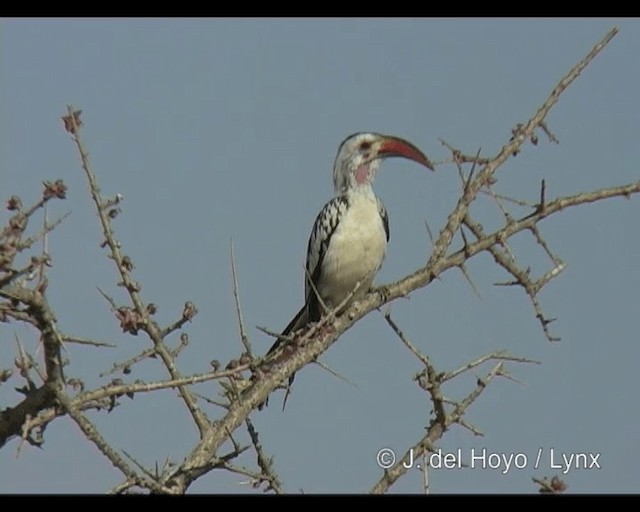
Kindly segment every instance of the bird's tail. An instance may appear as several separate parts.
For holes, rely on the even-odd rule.
[[[306,303],[285,328],[282,332],[280,336],[287,336],[298,331],[307,325],[309,317],[308,312],[308,306]],[[266,355],[270,354],[277,350],[280,346],[288,341],[287,338],[279,337],[269,350]],[[289,396],[291,386],[293,382],[295,374],[289,377],[289,386],[286,392],[283,404],[283,410],[284,410],[288,396]],[[263,405],[268,406],[268,396]],[[261,410],[262,406],[258,408]]]
[[[289,323],[282,332],[280,336],[288,336],[306,326],[308,322],[308,308],[306,303],[299,311],[295,316]],[[268,356],[288,340],[285,339],[287,338],[279,337],[276,341],[271,347],[267,353]]]

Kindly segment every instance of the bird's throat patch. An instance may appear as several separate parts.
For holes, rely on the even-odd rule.
[[[370,171],[369,164],[363,164],[358,167],[355,174],[356,182],[361,185],[369,181],[370,177]]]

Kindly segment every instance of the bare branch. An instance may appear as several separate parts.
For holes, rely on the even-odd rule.
[[[156,354],[155,348],[151,348],[145,350],[141,353],[123,362],[114,364],[110,370],[103,372],[99,374],[100,377],[104,377],[110,375],[119,371],[123,371],[125,374],[130,372],[131,366],[150,357],[154,357]]]
[[[437,449],[434,443],[440,438],[451,424],[459,422],[469,406],[477,399],[495,377],[499,370],[502,363],[498,363],[486,376],[484,379],[478,381],[478,385],[468,396],[464,398],[452,412],[448,413],[443,422],[435,419],[431,422],[424,437],[408,450],[405,453],[402,458],[395,463],[392,467],[384,470],[384,474],[369,492],[373,494],[380,494],[384,493],[406,473],[411,466],[411,461],[425,453],[434,453]]]
[[[120,250],[120,243],[116,241],[111,225],[111,219],[108,208],[104,208],[105,203],[102,199],[96,177],[90,165],[87,152],[79,134],[80,126],[80,112],[69,106],[68,115],[63,118],[66,127],[77,147],[90,188],[91,195],[98,214],[106,242],[109,247],[112,259],[115,262],[124,286],[128,292],[137,314],[143,319],[143,328],[153,343],[157,352],[170,374],[172,379],[178,380],[182,377],[175,366],[174,358],[163,342],[162,331],[152,319],[140,296],[139,287],[132,279],[129,271],[130,265],[125,263],[123,255]],[[178,390],[194,420],[202,437],[208,428],[209,421],[200,409],[194,396],[187,388],[182,387]]]
[[[173,323],[162,330],[160,335],[163,339],[173,332],[177,330],[182,328],[186,323],[191,321],[198,311],[195,305],[191,301],[187,301],[184,306],[181,318],[177,320]]]
[[[63,335],[62,340],[68,343],[73,343],[83,345],[88,345],[98,347],[116,348],[117,345],[105,342],[98,341],[90,339],[83,338],[75,336],[71,336]]]
[[[151,479],[137,475],[117,453],[113,450],[91,422],[71,404],[71,402],[62,391],[56,391],[56,397],[58,401],[66,410],[80,428],[87,438],[91,442],[111,461],[113,465],[123,473],[129,480],[138,482],[143,485],[158,492],[166,493],[168,490],[164,488]]]
[[[540,361],[535,360],[523,357],[513,356],[507,350],[502,350],[485,355],[467,363],[459,368],[452,371],[446,372],[442,375],[441,380],[443,382],[451,380],[459,375],[475,368],[490,360],[495,361],[507,361],[523,363],[537,364],[541,364]]]
[[[431,363],[426,355],[422,354],[405,336],[397,324],[393,321],[391,317],[390,310],[384,313],[384,318],[391,327],[398,337],[409,350],[424,364],[426,368],[432,368]]]
[[[252,358],[253,356],[252,348],[245,329],[242,314],[239,295],[239,291],[236,268],[233,240],[231,240],[230,246],[233,284],[233,290],[239,326],[241,341],[248,355]]]
[[[273,489],[276,494],[282,494],[283,492],[281,483],[273,468],[273,462],[272,458],[266,456],[263,451],[262,446],[259,441],[258,434],[250,419],[247,417],[245,421],[248,431],[248,432],[257,455],[257,461],[262,473],[263,479],[268,482],[270,489]]]
[[[577,78],[584,69],[617,33],[618,29],[614,28],[559,82],[545,102],[528,122],[519,129],[517,135],[506,145],[502,149],[496,157],[491,159],[473,180],[465,189],[454,210],[449,216],[447,222],[440,235],[435,245],[434,250],[427,264],[427,268],[435,267],[438,262],[446,252],[452,240],[467,212],[469,205],[475,198],[481,187],[491,182],[491,177],[508,158],[519,151],[524,142],[530,138],[534,131],[545,119],[548,113],[568,86]]]
[[[546,116],[565,90],[618,32],[614,29],[556,85],[546,100],[527,122],[517,124],[509,141],[494,158],[466,155],[443,140],[460,175],[462,193],[435,241],[427,224],[434,249],[424,266],[401,280],[373,291],[346,308],[360,285],[332,311],[326,311],[319,322],[294,337],[273,336],[290,341],[264,359],[254,358],[243,320],[233,243],[231,249],[233,287],[240,337],[246,352],[220,372],[218,360],[212,362],[213,372],[182,377],[175,364],[179,353],[188,345],[188,335],[183,332],[176,348],[167,346],[167,336],[183,327],[198,312],[194,303],[186,302],[181,318],[162,329],[154,319],[157,305],[143,301],[140,284],[133,278],[134,265],[129,257],[123,254],[113,228],[113,221],[120,213],[121,196],[103,199],[80,137],[81,115],[70,106],[63,121],[76,146],[99,219],[109,257],[116,265],[121,286],[128,292],[127,304],[120,305],[101,290],[124,332],[135,335],[142,331],[154,345],[131,359],[115,365],[109,373],[120,370],[128,374],[135,363],[156,356],[166,368],[170,377],[166,381],[125,383],[119,378],[98,389],[85,392],[83,383],[75,377],[65,382],[78,392],[72,399],[66,392],[61,353],[64,341],[99,347],[112,346],[102,342],[62,335],[45,295],[47,283],[45,266],[49,265],[47,234],[53,229],[45,206],[42,253],[23,268],[11,268],[16,253],[35,242],[23,238],[29,218],[52,198],[65,198],[66,187],[62,181],[45,182],[42,200],[25,210],[18,197],[9,199],[8,209],[18,211],[0,236],[0,299],[0,321],[24,321],[40,331],[45,363],[41,372],[33,357],[19,346],[16,366],[26,383],[20,390],[26,398],[15,407],[0,411],[0,446],[13,435],[20,435],[24,443],[41,444],[38,434],[52,419],[69,414],[84,434],[123,474],[125,480],[111,491],[121,493],[137,487],[159,493],[184,493],[198,477],[217,467],[250,477],[255,488],[265,482],[278,494],[283,487],[273,468],[273,460],[266,455],[249,415],[266,400],[270,393],[303,367],[313,362],[355,323],[374,309],[426,286],[450,269],[458,268],[480,296],[467,270],[468,260],[485,251],[514,278],[509,284],[524,288],[548,339],[553,339],[536,297],[539,291],[562,272],[566,264],[551,251],[536,226],[540,221],[571,206],[640,193],[640,182],[550,200],[543,180],[539,203],[533,205],[495,193],[496,171],[528,142],[538,145],[538,129],[546,134],[550,142],[558,142],[546,123]],[[167,464],[153,473],[127,454],[133,466],[109,445],[86,415],[86,410],[116,407],[119,396],[176,387],[199,432],[200,438],[180,465]],[[421,438],[374,486],[371,492],[385,492],[408,470],[402,462],[434,452],[436,443],[452,425],[457,424],[476,435],[483,435],[465,416],[469,407],[497,376],[515,381],[503,362],[537,362],[500,351],[477,358],[452,371],[437,371],[431,360],[412,343],[386,311],[383,317],[400,340],[424,367],[415,379],[433,405],[430,422]],[[514,234],[529,230],[553,263],[552,268],[534,280],[529,269],[519,266],[507,243]],[[504,214],[504,226],[487,235],[471,217],[470,208],[480,192],[489,194]],[[451,380],[492,360],[494,365],[459,401],[445,396],[442,389]],[[241,446],[233,435],[244,423],[257,456],[259,473],[231,463],[250,446]],[[195,393],[191,385],[218,379],[230,403],[219,403]],[[221,407],[223,413],[212,423],[200,408],[198,398]],[[516,220],[506,206],[506,201],[531,208],[531,213]],[[564,483],[535,480],[548,492],[557,491]],[[45,383],[38,389],[28,372],[35,370]],[[460,230],[463,247],[452,251],[451,247]],[[423,488],[429,492],[428,470],[425,463]],[[219,455],[218,451],[229,441],[234,450]],[[37,272],[39,279],[33,291],[28,286]],[[468,230],[477,238],[474,242],[467,239]]]

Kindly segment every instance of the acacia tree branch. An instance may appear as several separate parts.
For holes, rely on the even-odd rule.
[[[272,489],[277,494],[282,494],[283,492],[282,485],[279,478],[275,472],[273,466],[273,458],[266,456],[259,440],[258,433],[250,419],[247,417],[245,421],[249,435],[257,455],[257,463],[261,470],[261,478],[268,482],[268,489]]]
[[[482,187],[491,183],[493,175],[502,164],[511,156],[518,153],[525,142],[531,138],[535,130],[545,119],[549,111],[557,102],[561,95],[617,33],[618,29],[614,28],[558,83],[544,103],[527,123],[517,128],[510,142],[502,148],[498,155],[491,159],[478,174],[475,179],[469,182],[452,213],[448,217],[447,222],[435,244],[434,249],[427,264],[427,268],[434,267],[446,252],[468,210],[469,205],[475,198],[478,192]]]
[[[4,446],[9,439],[22,434],[22,427],[28,418],[35,417],[39,412],[52,407],[55,405],[55,394],[51,386],[43,385],[32,391],[19,403],[14,407],[5,409],[0,412],[0,449]]]
[[[51,400],[50,405],[44,406],[38,411],[38,415],[34,417],[29,416],[29,422],[25,420],[22,426],[22,436],[28,435],[35,429],[43,430],[46,426],[57,418],[64,416],[67,411],[63,408],[59,407],[55,399],[55,393]],[[101,401],[84,402],[80,404],[74,403],[72,404],[80,411],[97,410],[95,411],[105,410],[109,411],[116,405],[106,399]]]
[[[83,432],[124,475],[127,480],[114,490],[122,491],[135,486],[163,493],[184,493],[195,479],[216,467],[255,475],[247,470],[230,465],[230,461],[244,451],[233,439],[234,430],[245,424],[255,448],[261,473],[254,477],[260,481],[266,480],[277,493],[281,485],[262,449],[249,416],[283,381],[324,352],[347,330],[371,311],[430,283],[451,268],[459,268],[474,286],[466,271],[465,261],[486,251],[523,286],[532,299],[537,314],[536,293],[563,269],[537,232],[538,222],[569,207],[640,192],[640,182],[618,187],[564,197],[547,202],[543,185],[540,201],[530,215],[514,220],[491,189],[495,173],[508,158],[518,153],[527,141],[537,144],[536,128],[542,130],[552,142],[557,141],[545,123],[546,116],[563,92],[617,33],[615,28],[557,84],[543,104],[527,123],[517,125],[510,140],[495,157],[466,156],[448,144],[462,180],[462,194],[435,242],[432,253],[425,266],[403,279],[368,294],[336,319],[335,311],[323,316],[318,324],[263,361],[258,359],[246,364],[236,361],[224,371],[218,371],[217,361],[212,373],[182,377],[175,366],[175,358],[186,343],[186,337],[175,351],[165,345],[165,337],[188,322],[198,311],[192,303],[186,303],[182,318],[162,330],[153,319],[156,305],[143,303],[139,285],[132,277],[133,263],[121,251],[110,222],[119,214],[119,196],[114,200],[103,200],[85,149],[79,137],[80,114],[70,106],[64,122],[78,149],[105,238],[103,245],[108,246],[121,278],[121,284],[130,296],[132,307],[120,307],[106,295],[124,330],[135,334],[142,329],[153,342],[153,347],[129,363],[159,354],[172,379],[163,382],[124,384],[120,381],[90,392],[81,392],[72,399],[61,388],[44,386],[28,394],[20,413],[6,419],[0,410],[0,444],[4,427],[34,425],[67,413],[74,419]],[[108,445],[82,411],[124,394],[151,391],[176,386],[199,430],[201,439],[181,464],[158,475],[138,474]],[[434,444],[452,424],[456,423],[478,435],[479,430],[463,418],[465,411],[496,376],[507,376],[502,360],[530,361],[501,352],[480,358],[450,372],[437,372],[430,360],[409,341],[387,313],[385,318],[401,340],[426,368],[416,380],[430,394],[435,413],[424,437],[373,487],[372,492],[384,492],[404,474],[402,463],[409,456],[419,456],[434,450]],[[510,237],[523,230],[530,230],[557,266],[535,282],[501,249]],[[187,385],[229,376],[227,413],[212,424],[199,408],[195,394]],[[488,235],[470,217],[469,206],[485,188],[489,191],[504,213],[506,225]],[[53,316],[43,322],[43,314],[51,311],[44,300],[40,314],[31,315],[29,309],[6,308],[0,303],[0,314],[30,322],[43,332],[43,340],[46,352],[47,342],[58,341],[59,382],[63,382],[59,349],[64,338],[57,330]],[[456,402],[443,397],[441,385],[491,359],[500,360],[462,401]],[[46,183],[42,203],[27,211],[12,228],[19,241],[29,216],[50,197],[64,195],[64,190],[57,183]],[[234,291],[242,341],[251,360],[251,350],[242,322],[233,254]],[[1,286],[0,296],[10,301],[28,302],[16,295],[19,291]],[[0,270],[4,271],[6,261],[12,262],[14,252],[0,249]],[[463,247],[452,253],[448,253],[457,231],[462,233]],[[218,456],[221,445],[230,440],[235,447],[232,452]],[[46,403],[50,409],[38,419],[31,413],[43,410],[32,408]],[[251,381],[238,381],[240,373],[247,370],[254,372]],[[47,281],[42,279],[42,289],[33,290],[36,303],[42,296]],[[48,367],[57,360],[45,355],[48,378],[55,369]],[[477,238],[472,244],[467,240],[463,227],[469,229]],[[462,165],[474,164],[466,179]],[[26,266],[18,277],[31,272]],[[539,312],[544,328],[548,322]],[[475,165],[484,166],[476,173]],[[45,220],[45,233],[50,229]],[[126,372],[130,365],[120,367]]]
[[[56,398],[83,432],[86,438],[92,442],[112,463],[119,470],[126,476],[129,481],[137,482],[137,484],[148,488],[157,492],[167,493],[169,490],[160,485],[152,479],[145,475],[136,473],[124,460],[116,451],[112,449],[108,443],[101,435],[91,421],[83,414],[74,407],[69,399],[63,391],[56,391]]]
[[[73,398],[74,404],[81,404],[85,402],[99,400],[108,397],[115,396],[128,395],[137,393],[157,391],[162,389],[175,388],[235,376],[249,368],[248,364],[237,366],[233,369],[194,375],[171,380],[151,383],[139,382],[128,384],[111,384],[107,386],[90,391],[84,392]]]
[[[314,340],[309,340],[309,334],[302,337],[299,343],[303,348],[283,363],[277,374],[285,379],[321,354],[342,334],[368,313],[393,300],[406,295],[412,291],[425,286],[445,271],[458,266],[468,259],[484,251],[524,230],[529,229],[542,219],[567,208],[614,197],[627,197],[632,194],[640,193],[640,182],[561,198],[546,204],[544,208],[519,220],[510,222],[504,227],[490,234],[430,266],[429,264],[403,279],[369,294],[349,307],[345,313],[331,323],[333,331]],[[262,397],[264,390],[255,390],[258,397]],[[267,381],[260,381],[267,387]],[[279,379],[273,379],[276,383]]]
[[[114,405],[113,399],[126,395],[131,397],[136,393],[151,392],[171,388],[177,388],[181,386],[190,385],[233,376],[247,369],[250,365],[246,364],[233,369],[189,376],[180,379],[151,383],[137,382],[130,384],[121,383],[120,379],[116,379],[110,384],[91,391],[84,391],[69,399],[69,405],[79,411],[91,409],[112,409]],[[14,430],[19,430],[24,422],[27,415],[31,415],[47,408],[51,408],[46,412],[42,412],[38,417],[31,420],[30,429],[42,426],[65,414],[65,410],[53,408],[55,401],[53,394],[44,395],[49,401],[43,402],[43,395],[48,389],[44,386],[36,393],[30,394],[24,402],[24,406],[12,409],[14,413],[8,418]],[[4,434],[2,428],[8,429],[9,425],[5,426],[0,418],[0,440]]]
[[[511,274],[517,280],[504,284],[511,285],[519,285],[525,290],[533,305],[536,316],[540,322],[545,335],[549,341],[559,341],[561,338],[551,335],[549,325],[552,321],[544,316],[538,300],[537,295],[541,288],[555,277],[559,276],[562,271],[565,267],[564,263],[558,262],[557,266],[534,283],[530,278],[530,270],[519,268],[514,258],[505,254],[499,247],[494,245],[487,249],[493,257],[495,262]],[[463,222],[474,234],[479,241],[485,236],[481,225],[472,220],[468,214]],[[534,225],[531,229],[538,231]]]
[[[383,477],[374,485],[370,492],[374,494],[384,493],[413,466],[412,460],[428,453],[433,453],[436,449],[434,444],[452,424],[457,423],[466,428],[476,435],[482,435],[480,431],[463,418],[467,409],[481,394],[496,376],[507,376],[502,361],[533,362],[524,358],[516,358],[503,351],[487,355],[470,362],[458,369],[448,372],[438,372],[433,365],[428,357],[421,353],[405,335],[387,311],[385,315],[386,321],[401,341],[416,357],[426,368],[416,378],[420,387],[429,393],[430,399],[433,405],[434,416],[427,427],[425,436],[412,447],[406,451],[401,460],[390,467],[385,469]],[[456,376],[480,365],[487,361],[496,359],[500,360],[483,379],[478,379],[476,387],[464,398],[459,402],[452,402],[444,399],[441,387],[444,383]],[[428,488],[427,466],[423,467],[425,482],[425,488]],[[446,403],[450,403],[454,406],[453,410],[447,411]]]
[[[426,453],[434,453],[437,449],[434,443],[441,438],[450,425],[460,422],[467,409],[480,395],[501,371],[503,363],[499,362],[483,379],[479,379],[477,386],[457,406],[452,412],[446,414],[444,420],[435,417],[431,422],[424,437],[405,452],[402,458],[394,464],[391,468],[384,470],[384,474],[369,492],[372,494],[383,494],[406,473],[413,466],[410,462]]]
[[[531,138],[559,97],[615,35],[618,30],[613,29],[560,81],[543,104],[529,121],[516,129],[510,142],[473,177],[467,181],[460,199],[452,212],[434,245],[433,251],[426,265],[407,277],[367,296],[351,305],[343,315],[331,321],[331,329],[311,339],[307,333],[297,342],[298,348],[284,361],[279,361],[261,378],[257,379],[242,395],[241,399],[232,402],[226,415],[211,426],[203,438],[175,471],[167,483],[179,492],[184,492],[194,480],[204,473],[228,435],[240,426],[251,411],[264,402],[270,392],[284,380],[320,355],[356,322],[371,311],[392,300],[406,295],[412,291],[426,286],[434,279],[448,269],[462,265],[465,260],[483,251],[524,229],[528,229],[539,221],[560,210],[574,205],[640,192],[640,183],[557,199],[525,218],[507,224],[504,228],[480,240],[449,256],[445,255],[468,210],[469,206],[481,188],[491,182],[493,174],[511,156],[520,151],[524,143]],[[437,439],[442,432],[438,433],[436,424],[427,435],[427,439]],[[499,364],[486,378],[491,379],[503,368]],[[459,411],[450,417],[455,418],[464,411]]]
[[[76,111],[72,106],[68,106],[68,115],[63,118],[67,130],[71,135],[80,155],[82,166],[87,178],[92,198],[99,217],[106,243],[109,247],[111,256],[116,265],[124,286],[128,292],[140,322],[139,327],[143,329],[152,341],[156,351],[174,380],[180,379],[181,375],[175,365],[174,357],[164,343],[163,331],[151,317],[149,309],[145,306],[140,294],[140,285],[132,279],[130,271],[132,267],[131,260],[122,254],[119,244],[116,240],[111,225],[111,219],[116,216],[118,210],[112,209],[110,202],[106,202],[102,199],[96,177],[90,165],[87,151],[80,137],[80,111]],[[178,390],[200,432],[200,436],[203,436],[209,425],[209,421],[197,404],[197,400],[191,391],[186,387],[181,386]]]
[[[104,377],[120,371],[126,374],[130,372],[133,365],[154,356],[155,354],[155,348],[149,348],[144,350],[140,353],[133,357],[125,361],[117,363],[114,363],[110,369],[99,374],[100,377]]]
[[[30,322],[38,329],[43,347],[44,359],[46,373],[43,377],[44,384],[38,389],[30,389],[26,397],[18,406],[0,411],[0,447],[4,445],[6,441],[15,436],[21,435],[22,425],[28,417],[36,417],[39,411],[53,405],[55,392],[65,386],[61,353],[61,349],[63,345],[63,338],[57,327],[56,319],[43,291],[38,289],[34,290],[14,284],[0,288],[0,297],[25,304]]]
[[[245,349],[247,355],[251,358],[253,357],[252,347],[246,332],[244,324],[240,302],[239,289],[236,268],[234,248],[233,241],[231,241],[230,248],[231,267],[233,283],[233,290],[239,327],[240,337],[242,343]]]

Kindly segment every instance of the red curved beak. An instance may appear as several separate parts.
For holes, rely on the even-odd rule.
[[[398,137],[390,136],[385,136],[382,141],[379,148],[378,153],[380,157],[403,157],[414,161],[424,166],[432,171],[435,171],[433,165],[423,152],[411,143]]]

